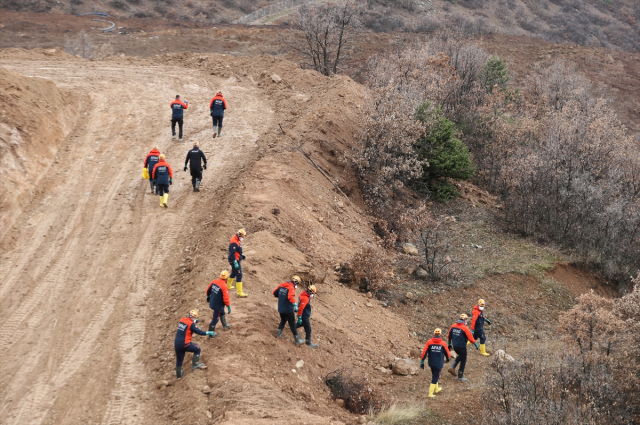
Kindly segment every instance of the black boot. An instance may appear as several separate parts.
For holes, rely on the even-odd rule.
[[[226,317],[227,316],[224,315],[220,316],[220,320],[223,326],[223,330],[226,331],[229,329],[230,329],[231,326],[226,323]]]
[[[209,336],[210,339],[218,336],[218,333],[215,333],[215,326],[216,326],[213,321],[212,321],[209,326],[209,331],[213,332],[213,335]]]
[[[200,354],[194,354],[192,362],[192,369],[194,370],[202,368],[206,368],[206,366],[202,363],[199,362]]]
[[[282,335],[283,329],[278,329],[277,332],[277,336],[275,337],[280,338],[282,337]]]
[[[199,192],[199,189],[200,181],[198,178],[195,183],[194,191]]]
[[[300,339],[299,334],[295,334],[295,345],[297,346],[302,344],[306,342],[305,341],[304,339]]]
[[[312,348],[318,348],[318,345],[312,343],[311,337],[312,336],[308,335],[306,337],[306,345]]]
[[[451,375],[455,377],[456,376],[456,372],[455,370],[458,364],[458,358],[456,358],[453,363],[448,369],[448,371]]]
[[[468,379],[463,377],[463,371],[458,371],[458,381],[465,382],[469,381],[468,380]]]
[[[184,373],[181,366],[176,366],[176,375],[177,379],[181,379],[183,377]]]

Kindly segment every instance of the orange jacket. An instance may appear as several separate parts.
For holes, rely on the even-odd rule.
[[[147,167],[150,162],[149,159],[150,157],[154,157],[153,160],[155,161],[151,161],[153,166],[155,166],[155,165],[159,159],[160,153],[161,152],[157,149],[152,149],[147,155],[144,162],[144,167]]]
[[[424,362],[428,354],[428,363],[430,367],[442,369],[445,358],[448,362],[450,355],[449,350],[442,340],[442,339],[438,337],[434,337],[427,341],[422,351],[421,358]]]
[[[230,306],[230,301],[229,292],[225,279],[218,279],[211,282],[207,289],[206,294],[209,300],[210,308],[217,310],[221,309],[225,306]]]
[[[236,234],[230,238],[229,247],[229,252],[228,259],[229,263],[233,263],[234,260],[240,262],[241,260],[242,251],[241,242],[238,235]]]
[[[157,184],[169,184],[169,178],[173,178],[171,166],[164,160],[160,159],[158,163],[154,166],[151,177],[152,179],[157,180]],[[164,175],[161,176],[156,176],[156,172],[159,167],[165,167],[165,165],[169,176]],[[165,173],[163,168],[162,169],[163,175]]]
[[[309,316],[311,312],[311,309],[309,305],[310,298],[310,294],[306,291],[304,291],[300,294],[299,301],[299,307],[298,316],[302,316],[306,307],[309,306]]]
[[[484,320],[483,311],[480,310],[478,304],[474,305],[472,314],[471,327],[470,325],[471,330],[475,330],[476,325],[477,321],[479,326],[478,325],[479,330],[483,328]],[[482,319],[478,322],[478,317],[482,317]]]
[[[466,347],[466,342],[469,341],[475,344],[475,340],[471,332],[467,326],[462,321],[458,321],[452,325],[448,333],[448,339],[449,345],[456,347]]]
[[[228,106],[228,105],[222,94],[216,94],[212,99],[210,102],[209,107],[210,110],[213,109],[214,103],[217,100],[221,100],[224,106],[225,111],[226,110]]]

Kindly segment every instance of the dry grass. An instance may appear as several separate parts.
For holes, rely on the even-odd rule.
[[[376,424],[387,425],[392,425],[405,424],[406,422],[415,420],[422,416],[425,410],[426,409],[414,406],[398,406],[394,404],[388,408],[384,409],[373,419]]]

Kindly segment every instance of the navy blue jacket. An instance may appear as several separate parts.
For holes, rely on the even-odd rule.
[[[448,336],[449,345],[460,348],[466,348],[467,341],[470,341],[472,343],[476,343],[471,332],[462,320],[459,320],[451,326],[449,331]]]
[[[172,101],[170,105],[170,106],[172,110],[172,119],[178,119],[183,118],[183,111],[188,108],[188,102],[184,103],[181,100],[177,99],[173,101]]]
[[[243,251],[241,246],[241,242],[238,235],[236,233],[230,240],[228,251],[228,262],[231,264],[234,260],[240,262],[242,261],[242,257]]]
[[[209,305],[212,310],[223,310],[224,307],[230,305],[230,301],[228,288],[224,279],[218,279],[211,282],[208,288],[206,293],[209,300]]]
[[[227,108],[227,103],[225,99],[220,95],[216,95],[211,101],[209,107],[211,116],[224,117],[224,112]]]
[[[151,177],[151,174],[155,166],[159,161],[159,159],[160,151],[156,149],[152,149],[145,159],[144,167],[146,167]]]
[[[163,185],[169,185],[169,179],[172,178],[172,170],[168,163],[162,161],[155,165],[151,178],[156,181],[156,184]]]
[[[191,342],[192,338],[192,333],[195,333],[199,335],[206,335],[206,332],[201,330],[196,326],[196,322],[190,317],[181,318],[174,342],[174,347],[177,349],[181,349],[187,346]]]
[[[273,291],[273,295],[278,298],[278,312],[282,314],[289,314],[294,313],[295,293],[295,288],[292,282],[287,281],[282,283]]]
[[[444,366],[444,360],[447,359],[448,360],[450,356],[448,349],[443,342],[441,338],[434,337],[426,343],[422,353],[421,360],[425,360],[428,356],[428,364],[430,368],[438,369],[442,369]]]

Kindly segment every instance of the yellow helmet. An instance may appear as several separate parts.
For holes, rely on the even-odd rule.
[[[222,279],[227,280],[229,277],[229,272],[225,270],[222,270],[220,274],[220,279]]]
[[[315,294],[317,290],[315,286],[314,285],[310,285],[309,287],[309,291],[313,294]]]
[[[153,148],[154,149],[159,149],[158,145],[154,145]]]
[[[197,319],[199,317],[199,313],[197,309],[194,309],[189,312],[189,317],[191,317]]]
[[[463,320],[468,320],[468,315],[464,313],[463,312],[460,316],[460,319]]]
[[[485,305],[485,300],[483,299],[479,299],[478,302],[478,306],[480,307],[484,307]]]
[[[299,276],[295,275],[294,275],[292,279],[292,282],[297,285],[301,283],[301,278]]]
[[[245,236],[246,238],[246,231],[244,229],[240,229],[237,231],[237,235],[244,238]]]
[[[441,336],[442,334],[442,330],[440,328],[436,328],[434,331],[434,336]]]
[[[165,155],[164,154],[160,154],[159,158],[160,160],[164,160],[165,159]]]
[[[193,144],[193,146],[199,146],[199,142],[198,141],[194,141]]]

